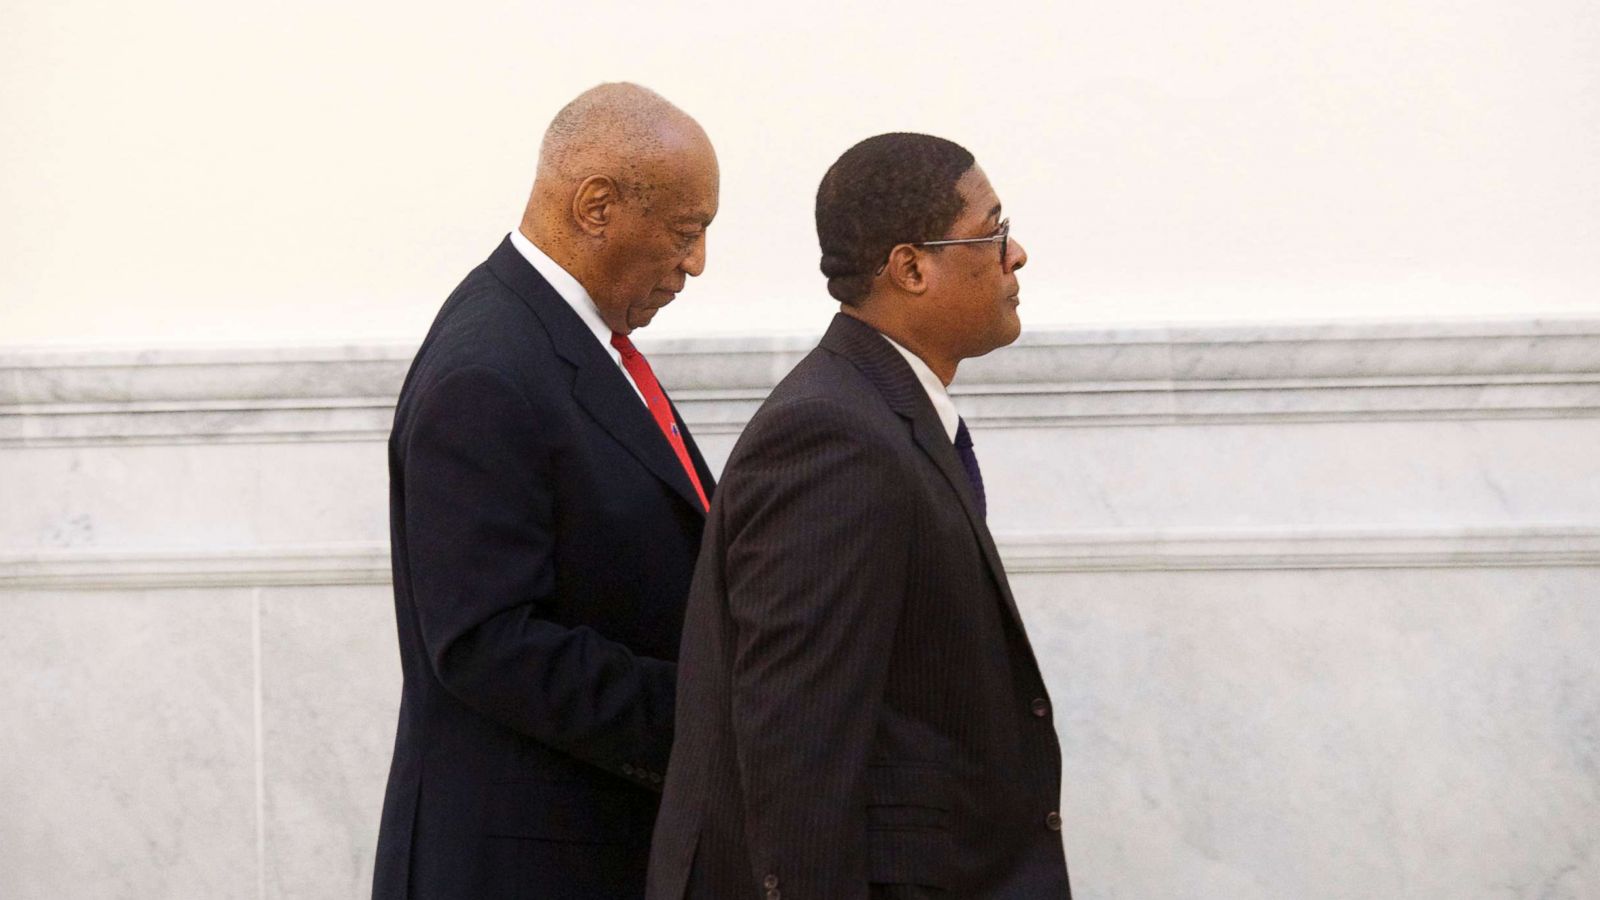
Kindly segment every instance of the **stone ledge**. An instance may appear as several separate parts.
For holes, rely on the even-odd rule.
[[[1010,575],[1092,572],[1553,567],[1600,567],[1600,524],[1529,524],[1488,528],[1427,529],[1417,528],[1180,530],[998,535],[996,539]],[[389,549],[385,542],[350,543],[209,550],[121,550],[67,549],[0,555],[0,590],[49,590],[381,585],[390,584]]]

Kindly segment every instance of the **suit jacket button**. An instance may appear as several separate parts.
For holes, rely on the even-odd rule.
[[[775,875],[770,874],[763,880],[763,887],[770,891],[777,888],[779,881]]]
[[[1032,714],[1037,717],[1043,718],[1049,713],[1049,703],[1043,698],[1036,698],[1031,702],[1030,707]]]
[[[1048,828],[1053,831],[1060,831],[1062,826],[1062,819],[1058,812],[1052,811],[1047,815],[1045,823]]]

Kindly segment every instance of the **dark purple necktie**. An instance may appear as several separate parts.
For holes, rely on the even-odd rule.
[[[958,428],[955,436],[954,445],[971,482],[980,515],[986,519],[986,497],[980,468],[973,449],[973,441],[963,418],[958,420]]]

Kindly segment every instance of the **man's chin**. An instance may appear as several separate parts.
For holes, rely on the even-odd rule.
[[[659,310],[672,302],[677,297],[675,293],[663,291],[652,291],[643,304],[628,308],[628,321],[631,327],[638,328],[648,325]]]
[[[1017,300],[1008,300],[1008,308],[1004,316],[1002,329],[1005,339],[1000,346],[1007,346],[1014,342],[1021,336],[1022,325],[1017,308]]]
[[[635,307],[629,309],[627,319],[630,329],[638,329],[648,326],[655,316],[660,307]]]

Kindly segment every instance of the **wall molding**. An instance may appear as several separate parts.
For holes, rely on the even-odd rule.
[[[1532,525],[1459,529],[1286,529],[1155,531],[1130,530],[1047,534],[1003,534],[996,538],[1010,575],[1098,572],[1553,567],[1600,567],[1600,525]],[[208,550],[121,550],[64,549],[0,555],[0,590],[125,590],[283,586],[390,585],[391,569],[387,542],[372,542]]]
[[[964,365],[953,392],[970,422],[993,427],[1056,427],[1273,422],[1594,417],[1600,414],[1600,317],[1501,321],[1325,323],[1286,325],[1157,326],[1032,332],[1010,347]],[[395,397],[415,346],[374,344],[314,347],[198,348],[155,350],[0,350],[0,447],[193,443],[382,440],[390,428]],[[806,335],[640,341],[694,429],[701,434],[737,434],[771,388],[816,342]]]
[[[0,590],[122,590],[288,586],[386,585],[392,583],[388,542],[368,541],[315,545],[285,545],[250,548],[97,550],[88,548],[0,554]]]
[[[997,539],[1009,574],[1097,572],[1463,568],[1600,566],[1600,525],[1526,525],[1441,529],[1382,527],[1358,528],[1276,528],[1209,530],[1112,531],[1070,534],[1001,535]]]

